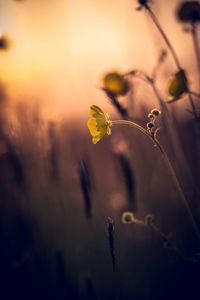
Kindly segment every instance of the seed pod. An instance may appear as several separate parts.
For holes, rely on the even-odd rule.
[[[155,125],[154,124],[153,122],[148,122],[147,125],[146,125],[148,130],[152,129]]]
[[[151,110],[151,114],[154,114],[152,115],[157,116],[161,114],[161,112],[157,109],[156,108]]]
[[[148,116],[149,120],[150,118],[152,122],[153,121],[155,117],[152,113],[149,113]]]

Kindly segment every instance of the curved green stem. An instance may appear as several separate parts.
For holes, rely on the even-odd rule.
[[[130,125],[136,128],[142,132],[146,135],[151,138],[151,136],[148,131],[138,124],[131,121],[125,120],[114,120],[116,121],[111,121],[111,124],[125,124]]]
[[[111,124],[123,124],[132,126],[136,128],[151,139],[154,144],[155,145],[156,145],[159,150],[172,177],[174,183],[176,187],[177,191],[186,210],[189,216],[191,222],[195,231],[196,235],[197,235],[199,240],[200,240],[200,233],[193,216],[189,206],[185,197],[183,191],[177,178],[174,170],[169,160],[167,155],[163,149],[159,142],[154,135],[152,135],[145,129],[141,126],[136,123],[130,121],[124,120],[114,120],[116,121],[111,121]]]

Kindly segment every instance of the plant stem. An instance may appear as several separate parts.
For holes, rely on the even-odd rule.
[[[192,108],[193,114],[196,120],[197,118],[197,121],[199,117],[198,116],[195,105],[194,104],[193,99],[191,93],[188,93],[189,100]]]
[[[170,245],[167,247],[168,248],[171,250],[172,250],[178,254],[183,260],[187,260],[181,251],[173,244],[172,243],[167,235],[166,235],[152,222],[149,226],[160,236],[162,240],[168,244],[166,245]],[[170,246],[170,248],[168,247]]]
[[[130,121],[124,120],[114,120],[116,121],[111,121],[111,124],[121,124],[130,125],[136,128],[151,139],[154,144],[155,145],[156,145],[159,150],[172,177],[172,178],[182,202],[185,207],[190,219],[196,234],[197,235],[199,240],[200,240],[200,233],[193,216],[191,212],[190,208],[185,197],[182,189],[177,178],[174,170],[169,160],[167,155],[161,146],[159,142],[154,135],[152,135],[145,129],[141,126],[136,123]]]
[[[195,96],[196,97],[200,97],[200,94],[199,94],[195,92],[190,90],[187,92]]]
[[[148,131],[138,124],[131,121],[125,120],[114,120],[116,121],[111,121],[111,124],[125,124],[130,125],[136,128],[142,132],[146,135],[151,139],[152,139],[152,138]]]
[[[146,8],[150,15],[152,19],[152,20],[161,34],[167,45],[174,59],[176,65],[178,69],[181,69],[181,67],[177,56],[171,44],[163,30],[157,18],[151,9],[147,4],[146,7]]]
[[[176,252],[178,256],[184,260],[189,261],[187,260],[194,262],[194,260],[187,258],[184,255],[171,241],[169,237],[162,232],[153,222],[149,224],[148,224],[142,220],[141,220],[134,218],[134,224],[137,224],[142,226],[151,228],[155,233],[159,235],[161,239],[169,245],[169,246],[165,248],[167,248]],[[170,249],[169,247],[170,245]]]
[[[194,22],[192,25],[192,35],[194,47],[196,56],[197,64],[198,71],[199,87],[199,94],[200,92],[200,51],[198,43],[197,34],[197,30],[196,25]]]
[[[148,225],[142,220],[141,220],[134,218],[134,223],[132,224],[137,224],[147,227]]]

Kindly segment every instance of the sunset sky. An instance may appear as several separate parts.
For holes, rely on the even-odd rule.
[[[8,35],[10,40],[10,51],[0,52],[0,60],[1,68],[0,79],[6,86],[11,103],[18,101],[25,101],[30,104],[39,103],[44,113],[51,117],[57,117],[65,115],[72,116],[83,113],[88,114],[88,105],[95,104],[111,109],[104,95],[98,90],[104,73],[114,70],[125,71],[137,68],[148,72],[152,70],[161,49],[166,48],[164,43],[145,11],[138,12],[134,9],[139,6],[136,0],[28,0],[21,1],[6,0],[0,0],[0,24],[2,33]],[[182,31],[182,26],[175,18],[175,9],[180,1],[168,0],[154,0],[152,7],[175,47],[177,52],[185,67],[192,72],[196,72],[194,63],[195,59],[190,36]],[[163,79],[176,70],[170,55],[163,71]]]

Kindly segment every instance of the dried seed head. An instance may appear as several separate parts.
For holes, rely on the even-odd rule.
[[[131,212],[125,212],[122,214],[121,221],[122,219],[122,223],[126,224],[130,224],[134,222],[134,214]]]
[[[161,112],[156,108],[151,110],[151,114],[154,114],[152,115],[157,116],[161,114]]]
[[[154,120],[155,116],[151,113],[149,113],[148,116],[149,119]]]
[[[147,125],[146,125],[148,130],[150,130],[155,126],[153,122],[148,122]]]
[[[151,225],[153,222],[154,218],[152,214],[149,214],[145,216],[145,222],[147,225]]]

